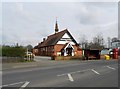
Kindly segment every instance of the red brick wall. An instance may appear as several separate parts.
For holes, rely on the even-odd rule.
[[[77,52],[78,47],[74,45],[73,44],[74,50],[74,56],[77,56],[78,55]]]
[[[82,56],[82,50],[78,50],[77,52],[77,56]]]
[[[77,51],[78,47],[74,45],[73,45],[75,53]]]
[[[35,55],[38,55],[38,49],[32,49],[32,53]]]
[[[61,44],[57,44],[53,46],[44,47],[45,49],[45,51],[42,51],[40,47],[39,50],[39,55],[44,56],[50,56],[57,55],[57,51],[58,52],[62,51],[60,50],[65,46]],[[73,48],[74,46],[74,52],[75,56],[79,56],[82,55],[82,51],[77,49],[79,48],[78,47],[74,45]],[[54,48],[54,53],[53,50],[50,49],[53,48]]]
[[[39,50],[38,54],[41,56],[49,56],[53,55],[53,50],[54,46],[45,46],[47,47],[43,47],[39,48]],[[44,49],[44,50],[43,51],[43,49]]]
[[[58,44],[54,46],[54,55],[58,54],[56,53],[58,52],[62,51],[60,50],[65,46],[61,44]],[[76,56],[81,56],[82,54],[82,50],[78,50],[78,47],[74,45],[73,44],[74,50],[75,57]]]
[[[61,44],[58,44],[54,46],[54,50],[57,52],[61,51],[61,49],[65,46]]]
[[[58,52],[62,51],[60,50],[65,46],[61,44],[56,44],[54,47],[54,53],[56,56],[57,52]]]

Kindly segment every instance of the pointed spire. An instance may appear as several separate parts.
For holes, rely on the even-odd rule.
[[[56,16],[56,20],[55,29],[55,33],[57,33],[59,31],[57,22],[57,18]]]

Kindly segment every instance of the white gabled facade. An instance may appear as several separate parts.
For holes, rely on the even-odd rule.
[[[71,40],[71,38],[66,32],[61,39],[56,43],[59,44],[65,44],[69,42],[70,44],[75,45],[75,43],[74,43],[72,38]]]

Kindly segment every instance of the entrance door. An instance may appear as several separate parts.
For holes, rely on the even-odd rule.
[[[70,48],[66,48],[66,52],[68,56],[72,56],[72,49],[73,51],[72,47]]]
[[[74,56],[74,52],[73,51],[74,49],[70,43],[69,43],[65,44],[65,45],[61,50],[61,55],[64,56]]]

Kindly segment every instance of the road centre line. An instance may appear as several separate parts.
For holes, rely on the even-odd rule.
[[[78,73],[88,71],[92,69],[88,69],[84,70],[78,71],[66,73],[58,75],[56,76],[62,76],[70,74]]]
[[[105,66],[108,68],[113,70],[117,70],[114,68],[109,66]]]
[[[96,70],[92,69],[91,69],[93,72],[99,75],[100,73],[99,74]]]
[[[20,89],[24,89],[30,82],[26,81],[21,87]]]
[[[67,74],[70,81],[73,82],[74,81],[72,76],[70,75],[72,74]]]
[[[20,82],[9,84],[4,85],[0,86],[1,87],[5,87],[15,85],[27,82],[25,80],[24,82]]]

